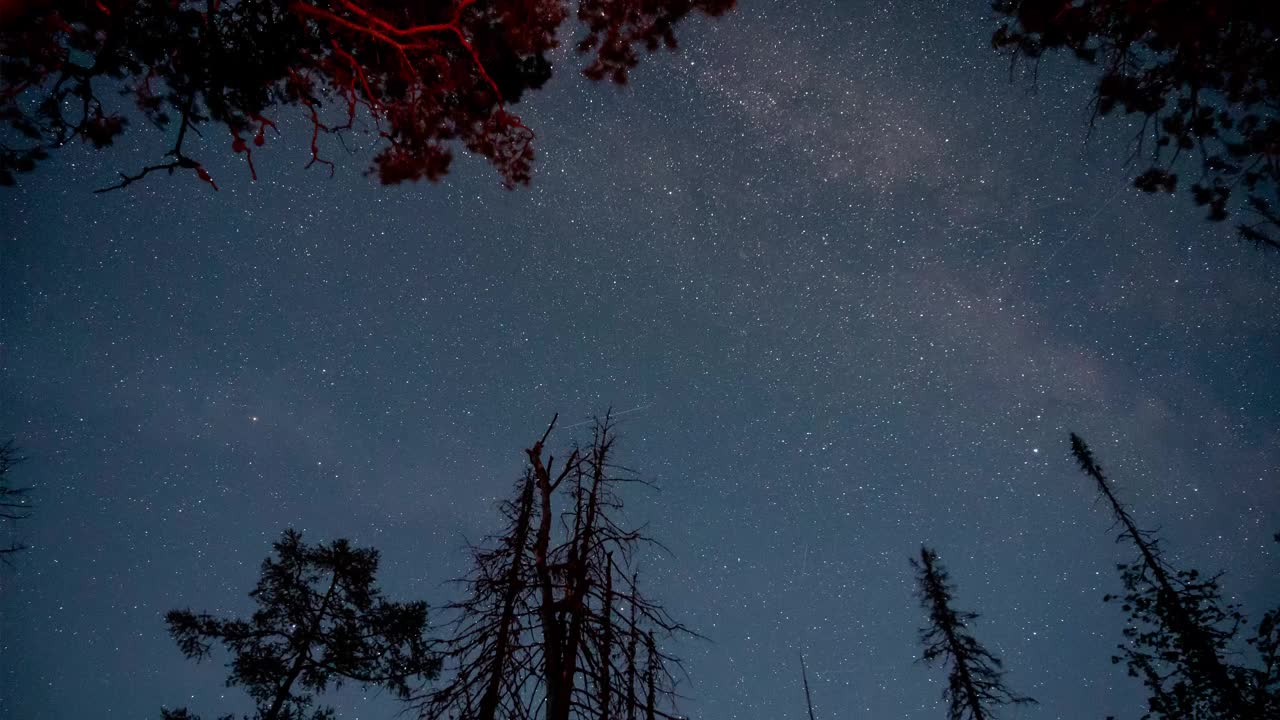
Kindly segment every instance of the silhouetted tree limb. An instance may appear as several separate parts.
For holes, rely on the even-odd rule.
[[[165,133],[178,128],[166,162],[150,163],[100,191],[123,188],[159,172],[189,171],[216,189],[214,179],[183,141],[204,127],[218,128],[232,153],[244,156],[250,176],[256,179],[255,155],[285,112],[299,113],[310,126],[310,165],[335,166],[323,156],[322,138],[359,130],[373,136],[380,147],[370,170],[385,184],[444,177],[458,148],[489,159],[508,188],[530,182],[534,134],[510,109],[527,90],[541,88],[553,72],[547,54],[559,44],[557,34],[570,16],[568,0],[16,0],[3,3],[0,23],[0,185],[14,185],[17,173],[30,172],[55,149],[77,138],[100,149],[112,145],[129,127],[130,113]],[[675,47],[674,25],[692,13],[719,16],[733,8],[734,0],[578,0],[578,17],[587,32],[576,48],[590,57],[584,75],[623,84],[642,52]],[[114,99],[123,96],[137,112]]]
[[[10,474],[13,468],[25,460],[20,454],[13,441],[7,441],[0,445],[0,519],[13,523],[30,518],[31,506],[28,499],[30,488],[13,486],[10,481]],[[0,548],[0,562],[7,562],[10,555],[25,550],[26,546],[19,543],[12,543]]]
[[[1254,635],[1245,641],[1257,653],[1259,662],[1255,668],[1247,669],[1246,686],[1252,686],[1253,692],[1251,702],[1257,709],[1257,716],[1271,718],[1280,716],[1280,606],[1268,610],[1259,622]]]
[[[414,701],[418,714],[427,720],[450,718],[521,720],[540,714],[548,720],[607,720],[650,713],[657,718],[675,717],[662,706],[674,698],[675,681],[670,671],[679,660],[660,651],[655,638],[688,631],[640,591],[633,566],[635,549],[648,540],[638,531],[619,525],[622,501],[615,489],[636,480],[613,463],[614,429],[609,417],[598,421],[588,445],[572,449],[562,463],[544,449],[556,422],[525,453],[529,463],[514,500],[499,506],[507,520],[505,532],[474,551],[472,569],[462,583],[468,590],[468,599],[450,606],[456,616],[440,646],[445,659],[447,681],[424,692]],[[638,661],[638,643],[645,642],[645,658]]]
[[[1196,203],[1208,207],[1210,220],[1226,220],[1232,193],[1245,192],[1253,221],[1237,225],[1239,236],[1263,248],[1280,249],[1280,216],[1275,205],[1280,198],[1280,44],[1280,3],[1251,0],[994,0],[992,5],[1000,23],[992,39],[994,47],[1008,53],[1012,64],[1022,57],[1036,64],[1046,51],[1066,50],[1099,69],[1092,106],[1094,119],[1119,110],[1142,118],[1141,129],[1135,139],[1135,156],[1148,152],[1147,168],[1135,178],[1135,187],[1147,192],[1174,192],[1181,183],[1176,170],[1184,159],[1200,170],[1189,189]]]

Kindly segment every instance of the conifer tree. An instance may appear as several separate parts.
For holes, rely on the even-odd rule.
[[[919,560],[911,560],[917,572],[918,587],[917,594],[929,620],[928,624],[919,631],[924,650],[923,659],[929,665],[938,664],[949,668],[948,686],[942,694],[948,705],[948,720],[992,720],[998,707],[1007,705],[1036,703],[1033,699],[1013,693],[1004,685],[1002,662],[969,633],[969,623],[979,616],[975,613],[952,608],[953,589],[936,553],[927,547],[921,547]]]
[[[1277,658],[1276,610],[1266,614],[1253,637],[1246,640],[1262,657],[1261,669],[1232,665],[1228,660],[1245,619],[1238,607],[1223,600],[1219,583],[1221,574],[1205,577],[1195,569],[1177,570],[1165,558],[1158,536],[1140,528],[1116,496],[1102,468],[1083,439],[1072,432],[1070,436],[1072,453],[1081,470],[1095,482],[1099,494],[1106,502],[1121,530],[1116,542],[1131,544],[1138,558],[1119,565],[1124,595],[1106,595],[1103,600],[1120,602],[1129,619],[1114,663],[1126,662],[1130,675],[1141,679],[1149,691],[1146,719],[1163,720],[1209,719],[1216,720],[1260,720],[1277,717]]]
[[[227,686],[244,686],[257,705],[254,720],[329,720],[333,709],[314,706],[314,695],[349,682],[383,689],[407,699],[414,684],[437,673],[439,665],[424,636],[427,608],[424,602],[396,603],[386,600],[374,583],[379,559],[377,550],[351,547],[345,539],[325,545],[307,546],[298,532],[288,529],[274,546],[276,557],[264,560],[258,585],[251,594],[259,608],[249,620],[225,619],[188,610],[174,610],[165,615],[172,636],[186,656],[200,661],[210,656],[214,643],[222,644],[232,655]],[[166,720],[199,720],[184,709],[163,711]]]

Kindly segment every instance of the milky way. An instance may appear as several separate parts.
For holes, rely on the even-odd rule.
[[[382,188],[360,174],[363,149],[334,176],[307,170],[303,122],[256,156],[258,184],[231,153],[209,152],[220,193],[191,178],[153,178],[122,193],[90,194],[120,167],[163,146],[142,132],[109,153],[71,147],[0,199],[0,428],[31,456],[15,477],[36,487],[37,514],[12,532],[33,548],[0,576],[0,711],[15,719],[158,717],[159,707],[185,705],[207,717],[248,708],[242,692],[223,687],[221,662],[186,662],[166,634],[161,615],[175,606],[241,613],[271,541],[289,525],[316,541],[344,537],[380,548],[387,593],[441,605],[454,597],[446,581],[464,571],[462,545],[500,527],[493,505],[520,473],[523,452],[557,411],[568,425],[611,407],[624,411],[622,461],[662,488],[630,497],[628,514],[674,551],[642,560],[654,594],[709,640],[679,643],[691,680],[682,709],[696,718],[799,718],[804,712],[798,655],[805,654],[817,717],[940,718],[943,673],[919,664],[909,556],[927,541],[950,568],[960,605],[983,612],[973,631],[1006,662],[1012,687],[1041,701],[1007,716],[1034,719],[1140,715],[1141,689],[1108,661],[1123,618],[1100,597],[1119,588],[1113,565],[1127,557],[1068,454],[1067,432],[1085,436],[1145,525],[1159,526],[1178,563],[1228,571],[1223,584],[1255,616],[1280,593],[1280,555],[1269,537],[1280,528],[1280,261],[1235,242],[1229,226],[1208,224],[1185,197],[1143,197],[1130,189],[1124,120],[1106,123],[1084,144],[1088,77],[1064,57],[1043,65],[1037,93],[988,47],[992,24],[979,9],[923,3],[783,3],[684,27],[681,53],[647,59],[624,91],[577,78],[566,55],[551,85],[518,108],[540,135],[533,186],[507,193],[484,161],[460,156],[443,184]],[[341,717],[390,717],[393,701],[337,695]]]

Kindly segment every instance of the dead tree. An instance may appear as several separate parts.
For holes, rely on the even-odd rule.
[[[969,633],[967,624],[978,617],[976,613],[956,610],[952,606],[952,587],[935,551],[922,546],[919,559],[911,561],[918,574],[918,597],[929,618],[929,624],[920,630],[920,635],[924,648],[923,660],[929,664],[939,663],[950,668],[948,685],[943,696],[948,703],[948,720],[991,720],[997,708],[1004,705],[1036,703],[1033,699],[1013,693],[1003,684],[1002,662]]]
[[[627,720],[635,720],[637,704],[636,688],[637,676],[637,667],[636,663],[639,635],[639,624],[637,623],[636,606],[632,602],[629,613],[628,643],[625,659],[625,673],[626,681],[625,688],[626,696],[625,707]],[[636,574],[632,575],[632,586],[636,586]]]
[[[613,462],[615,429],[608,417],[597,422],[588,445],[571,450],[561,463],[544,449],[556,422],[525,453],[529,465],[519,486],[518,499],[501,506],[508,521],[504,533],[488,542],[492,549],[474,550],[472,570],[462,582],[468,589],[468,599],[450,606],[455,613],[449,636],[440,642],[449,681],[422,694],[414,705],[422,720],[526,720],[538,713],[548,720],[594,720],[633,719],[641,709],[656,718],[676,717],[664,709],[674,697],[673,656],[662,653],[648,635],[665,638],[686,630],[639,590],[633,566],[638,548],[653,541],[619,524],[623,508],[618,488],[639,480]],[[648,654],[642,678],[637,674],[636,648],[639,637],[644,635]],[[625,649],[619,651],[619,637],[627,637]]]
[[[599,720],[612,720],[613,702],[613,680],[612,667],[614,638],[613,623],[613,576],[614,570],[612,552],[606,555],[606,567],[603,611],[601,615],[600,651],[598,680],[599,696],[598,704]]]
[[[646,635],[647,658],[645,683],[646,689],[646,720],[656,720],[657,668],[658,664],[653,634],[650,630]]]
[[[467,599],[445,607],[454,614],[448,639],[439,648],[452,679],[447,685],[415,699],[417,710],[424,717],[453,717],[480,720],[529,717],[533,709],[523,704],[531,689],[526,685],[535,675],[536,655],[531,652],[530,630],[537,625],[530,615],[537,611],[528,599],[532,523],[537,519],[534,504],[535,477],[527,470],[517,485],[516,501],[505,501],[498,507],[507,520],[505,533],[493,539],[492,548],[472,547],[472,574],[460,581],[467,589]]]

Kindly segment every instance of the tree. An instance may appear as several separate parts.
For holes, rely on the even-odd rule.
[[[807,679],[807,671],[804,660],[803,654],[800,654],[800,661],[802,672],[802,680],[809,720],[815,720],[809,685]]]
[[[450,637],[443,642],[443,654],[453,677],[445,687],[434,690],[417,703],[422,716],[443,717],[451,710],[458,717],[492,720],[497,717],[532,717],[533,709],[526,704],[535,679],[532,635],[535,631],[536,605],[531,603],[528,573],[531,562],[531,525],[534,520],[534,477],[528,468],[519,484],[516,501],[504,501],[499,507],[509,524],[492,548],[472,547],[472,575],[460,581],[470,591],[466,600],[446,606],[456,613]]]
[[[508,107],[552,76],[547,54],[558,45],[557,32],[570,13],[567,0],[14,0],[0,17],[0,118],[13,136],[0,137],[0,184],[14,184],[14,173],[30,171],[55,148],[77,138],[99,149],[113,144],[130,123],[124,109],[112,96],[129,97],[140,116],[173,139],[164,160],[144,167],[102,190],[124,187],[157,172],[189,171],[216,189],[218,185],[191,148],[192,137],[211,125],[222,127],[205,138],[206,144],[225,143],[244,156],[250,175],[256,179],[254,157],[286,110],[298,112],[311,123],[310,165],[334,166],[321,148],[321,138],[360,129],[373,135],[380,146],[371,170],[385,185],[420,179],[439,180],[447,171],[457,146],[489,159],[507,187],[530,182],[534,134]],[[592,57],[582,72],[591,79],[625,83],[641,52],[675,46],[674,25],[694,11],[718,17],[732,8],[736,0],[579,0],[576,12],[586,32],[576,49]]]
[[[1121,530],[1116,542],[1131,544],[1138,554],[1135,560],[1118,565],[1124,589],[1123,596],[1106,595],[1103,600],[1119,602],[1129,617],[1119,655],[1112,659],[1115,664],[1124,659],[1131,676],[1141,678],[1149,692],[1147,713],[1142,717],[1170,720],[1192,718],[1231,720],[1258,720],[1275,717],[1280,707],[1280,658],[1278,654],[1277,611],[1266,613],[1255,635],[1246,641],[1260,654],[1260,668],[1234,666],[1227,660],[1244,620],[1238,607],[1223,602],[1219,585],[1220,574],[1207,578],[1195,570],[1177,570],[1165,560],[1159,537],[1138,527],[1126,507],[1119,501],[1086,442],[1073,432],[1070,436],[1072,453],[1081,470],[1095,482],[1099,495],[1105,500]]]
[[[1251,700],[1260,717],[1280,717],[1280,605],[1265,612],[1252,637],[1248,638],[1246,642],[1258,656],[1258,663],[1254,668],[1246,669],[1245,684],[1254,690]],[[1275,540],[1280,543],[1280,533],[1276,533]]]
[[[13,523],[30,517],[30,505],[27,500],[28,487],[16,487],[10,484],[10,471],[24,459],[12,441],[7,441],[0,445],[0,519]],[[7,562],[11,555],[26,549],[26,546],[19,543],[12,543],[0,548],[0,561]]]
[[[1174,192],[1181,182],[1175,170],[1187,154],[1200,169],[1189,190],[1197,203],[1208,208],[1211,220],[1226,220],[1232,192],[1244,191],[1253,220],[1238,225],[1239,236],[1266,248],[1280,249],[1280,69],[1280,4],[1253,0],[995,0],[992,5],[1001,22],[993,37],[993,46],[1009,53],[1012,62],[1023,56],[1037,62],[1046,51],[1067,50],[1100,69],[1092,103],[1094,119],[1119,110],[1143,119],[1135,140],[1134,158],[1149,152],[1146,169],[1134,179],[1136,187],[1147,192]]]
[[[401,698],[408,698],[413,684],[437,674],[440,663],[424,637],[427,607],[424,602],[396,603],[385,600],[374,582],[379,558],[377,550],[351,547],[345,539],[325,545],[307,546],[298,532],[288,529],[274,546],[275,557],[264,560],[257,588],[250,594],[259,607],[250,620],[222,619],[206,614],[177,609],[165,615],[171,634],[186,657],[202,660],[210,656],[214,642],[224,645],[232,655],[227,686],[244,686],[257,705],[255,720],[326,720],[332,717],[332,708],[313,706],[315,695],[348,682],[385,689]],[[163,713],[167,720],[195,718],[182,709]]]
[[[615,428],[608,417],[597,422],[588,446],[573,449],[559,466],[544,448],[556,420],[526,453],[528,464],[511,500],[499,506],[506,520],[505,531],[482,548],[473,548],[472,570],[461,582],[467,590],[467,599],[450,606],[455,613],[449,636],[440,642],[449,680],[418,697],[416,708],[423,719],[524,720],[541,713],[548,720],[590,720],[675,718],[668,709],[675,684],[670,669],[679,661],[659,650],[656,639],[687,631],[640,591],[634,553],[643,544],[652,543],[637,530],[625,529],[617,522],[623,507],[617,488],[639,480],[613,462]]]
[[[1004,685],[1002,663],[968,632],[968,624],[979,616],[972,612],[952,609],[953,589],[935,551],[922,546],[919,559],[911,562],[917,573],[917,594],[928,617],[928,624],[920,630],[921,641],[924,646],[923,660],[928,664],[940,663],[944,667],[950,666],[948,685],[942,694],[948,705],[948,720],[990,720],[999,706],[1036,703],[1033,699],[1013,693]]]

